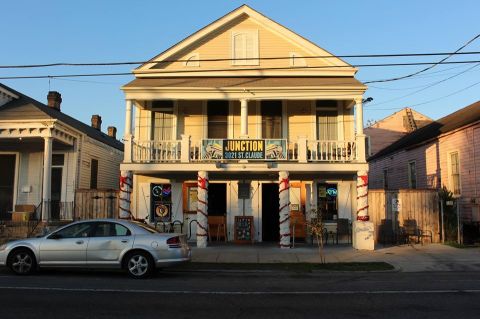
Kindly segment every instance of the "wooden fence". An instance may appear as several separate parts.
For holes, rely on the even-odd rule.
[[[85,219],[110,218],[114,218],[118,217],[118,208],[119,190],[113,190],[83,189],[78,189],[75,193],[75,199],[74,220]]]
[[[423,190],[412,189],[390,190],[374,190],[370,189],[368,195],[370,220],[375,224],[376,242],[382,242],[382,235],[387,231],[396,234],[403,225],[405,220],[415,220],[420,229],[431,231],[433,235],[433,242],[440,242],[440,236],[439,198],[436,190],[423,189]]]

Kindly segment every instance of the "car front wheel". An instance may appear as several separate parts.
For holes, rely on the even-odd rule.
[[[26,249],[19,249],[12,252],[12,253],[9,257],[8,264],[9,268],[17,275],[28,275],[33,273],[36,269],[36,262],[35,258],[33,254],[30,250]]]
[[[133,252],[127,256],[126,265],[126,269],[129,275],[134,278],[141,279],[150,276],[154,268],[154,265],[151,257],[147,253],[143,252]]]

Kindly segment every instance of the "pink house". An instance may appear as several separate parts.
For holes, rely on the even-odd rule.
[[[369,158],[369,188],[401,189],[410,188],[423,188],[436,189],[446,186],[460,201],[461,216],[464,221],[480,221],[479,205],[480,201],[480,101],[477,102],[414,131],[381,150]]]

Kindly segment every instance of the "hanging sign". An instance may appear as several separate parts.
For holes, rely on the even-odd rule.
[[[280,139],[204,139],[202,142],[202,159],[213,160],[287,160],[287,145],[286,140]]]
[[[171,222],[172,193],[171,195],[171,184],[150,184],[151,202],[151,208],[150,221],[155,222],[153,221]]]

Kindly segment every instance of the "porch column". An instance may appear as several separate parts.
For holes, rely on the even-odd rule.
[[[124,148],[124,162],[127,163],[131,163],[132,161],[132,125],[133,101],[131,100],[126,100],[126,109],[125,122],[124,143],[125,141]]]
[[[357,157],[357,161],[364,162],[366,162],[366,136],[364,135],[363,126],[363,113],[362,98],[355,98],[356,110],[356,141]]]
[[[208,173],[204,171],[199,171],[197,179],[198,200],[197,207],[197,226],[196,239],[198,248],[207,248],[208,224]]]
[[[244,99],[242,99],[240,100],[241,110],[241,137],[244,138],[248,136],[248,100]]]
[[[53,137],[44,137],[44,151],[43,172],[43,176],[42,199],[42,218],[41,216],[42,221],[48,221],[50,218],[51,204],[50,199],[51,201],[51,181],[52,159],[52,147]]]
[[[280,248],[290,248],[290,209],[289,190],[290,186],[289,181],[289,173],[285,171],[281,171],[279,174],[279,217],[280,239]]]
[[[374,227],[373,222],[369,221],[368,208],[368,171],[357,171],[357,212],[356,221],[353,222],[353,247],[357,249],[368,250],[374,250]]]

